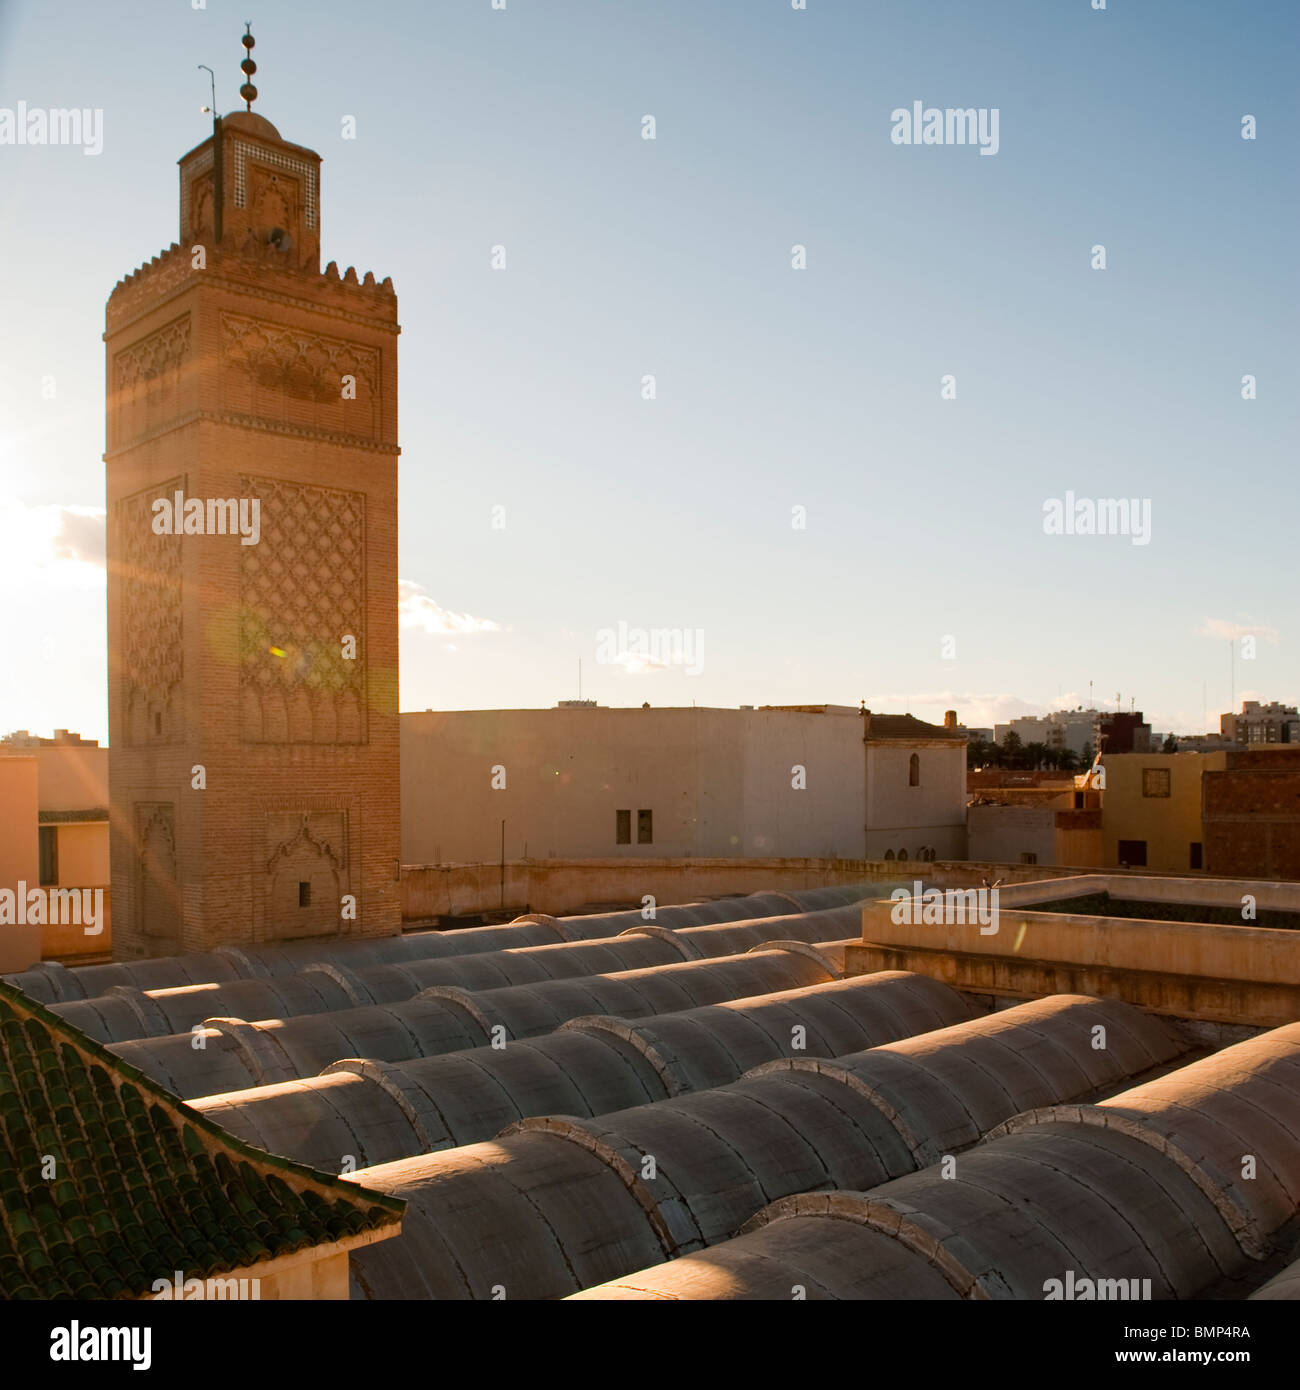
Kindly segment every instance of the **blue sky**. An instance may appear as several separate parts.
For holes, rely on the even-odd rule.
[[[1293,75],[1300,5],[1199,0],[1008,0],[812,0],[799,12],[786,0],[540,0],[266,4],[0,0],[0,105],[102,107],[104,152],[0,145],[0,261],[5,273],[0,356],[0,586],[11,655],[0,670],[0,729],[69,727],[106,737],[103,575],[103,306],[115,282],[177,236],[177,158],[208,135],[206,62],[225,110],[236,109],[242,21],[253,19],[260,113],[322,157],[324,259],[394,277],[400,309],[402,709],[543,706],[582,693],[608,704],[857,703],[936,719],[950,705],[971,725],[1123,692],[1160,729],[1198,730],[1229,706],[1231,640],[1253,632],[1258,656],[1235,664],[1236,699],[1300,697],[1294,629],[1298,101]],[[893,144],[890,112],[914,103],[999,109],[1000,150]],[[1044,535],[1043,504],[1066,494],[1151,500],[1151,538]],[[598,632],[618,626],[702,632],[702,668],[597,662]],[[1241,400],[1243,375],[1256,376],[1258,399]]]

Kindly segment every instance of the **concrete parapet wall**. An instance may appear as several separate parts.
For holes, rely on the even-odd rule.
[[[401,871],[402,916],[406,921],[510,909],[523,912],[532,903],[553,914],[570,912],[586,904],[639,901],[648,893],[661,902],[687,902],[694,898],[746,892],[812,890],[899,878],[897,864],[880,861],[797,858],[778,859],[630,858],[590,860],[509,860],[504,865],[504,892],[501,863],[403,865]]]

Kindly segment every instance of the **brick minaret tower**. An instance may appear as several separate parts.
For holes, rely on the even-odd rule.
[[[397,304],[391,281],[320,267],[320,156],[284,140],[269,121],[251,111],[252,35],[245,35],[245,110],[214,121],[214,135],[180,159],[180,241],[117,285],[107,306],[108,631],[114,954],[126,958],[315,935],[383,935],[400,930],[397,579]]]

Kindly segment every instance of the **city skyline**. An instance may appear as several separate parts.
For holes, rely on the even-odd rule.
[[[336,3],[257,16],[260,112],[324,157],[324,259],[395,280],[402,326],[401,709],[544,707],[577,694],[611,705],[858,704],[980,726],[1053,709],[1134,700],[1156,730],[1207,731],[1245,699],[1295,701],[1300,672],[1282,607],[1291,541],[1285,509],[1250,506],[1285,492],[1296,414],[1286,330],[1297,274],[1285,237],[1297,204],[1285,162],[1299,123],[1284,64],[1300,18],[1279,4],[1235,14],[1213,5],[1006,7],[975,17],[955,5],[859,7],[817,0],[809,8],[671,5],[645,15],[586,4],[467,6],[412,21],[409,4],[365,19]],[[1,600],[18,654],[0,683],[0,726],[105,737],[102,305],[123,267],[143,264],[175,239],[175,161],[209,135],[207,62],[216,72],[218,109],[237,109],[237,30],[216,11],[160,10],[142,30],[80,6],[76,49],[52,46],[48,15],[0,5],[0,106],[102,111],[102,151],[0,143],[0,251],[25,273],[10,287],[7,323],[24,348],[0,378]],[[896,142],[897,111],[999,111],[997,153]],[[1048,508],[1069,496],[1146,502],[1147,536],[1052,533]],[[703,661],[599,660],[602,633],[619,628],[702,636]],[[131,101],[113,96],[122,66],[134,71]]]

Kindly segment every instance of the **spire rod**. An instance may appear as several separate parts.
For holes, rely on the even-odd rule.
[[[251,57],[251,51],[256,44],[251,32],[251,21],[247,21],[245,35],[241,37],[241,43],[246,51],[240,66],[245,76],[245,80],[240,89],[240,97],[246,101],[246,110],[251,111],[251,104],[258,96],[257,88],[252,84],[251,79],[258,67]]]

